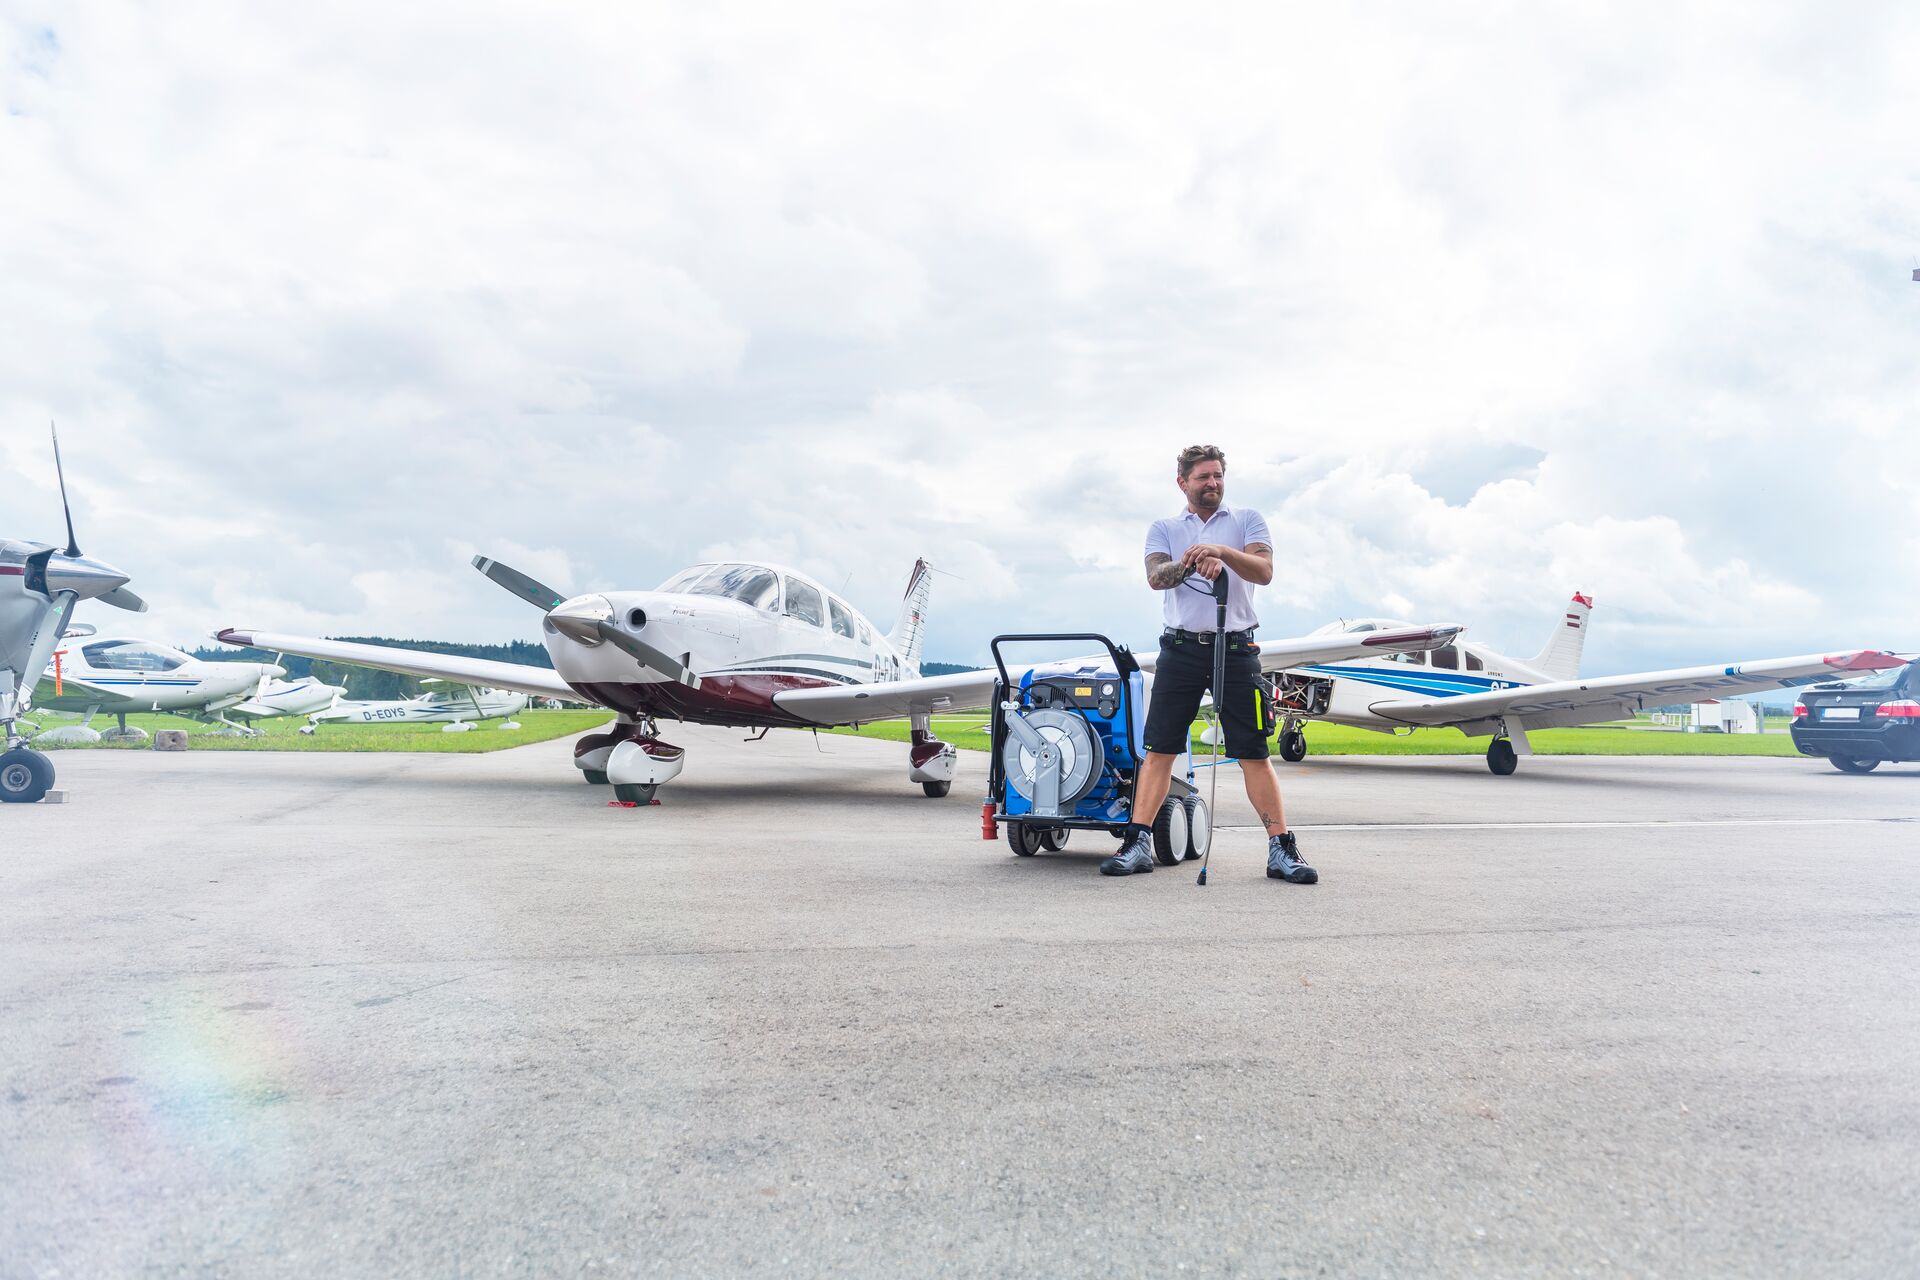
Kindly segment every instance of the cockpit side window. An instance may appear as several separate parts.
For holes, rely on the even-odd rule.
[[[1449,645],[1431,652],[1431,662],[1433,667],[1442,669],[1459,670],[1459,652],[1454,646]]]
[[[790,578],[786,580],[785,615],[820,627],[826,626],[825,610],[819,590],[809,584]]]
[[[1477,655],[1469,650],[1464,652],[1465,668],[1470,671],[1484,671],[1484,661]]]
[[[833,631],[838,635],[851,640],[857,640],[857,633],[850,610],[836,598],[828,597],[828,603]]]

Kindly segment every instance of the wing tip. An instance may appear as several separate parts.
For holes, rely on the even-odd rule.
[[[253,632],[232,628],[226,628],[215,632],[213,638],[221,642],[239,647],[253,647]]]
[[[1857,671],[1872,671],[1885,670],[1907,665],[1906,661],[1884,651],[1862,650],[1825,655],[1823,663],[1836,670]]]

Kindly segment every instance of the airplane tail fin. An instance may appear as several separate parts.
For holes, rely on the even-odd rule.
[[[1555,629],[1543,649],[1527,664],[1551,680],[1570,680],[1578,676],[1589,616],[1594,602],[1589,596],[1576,592],[1567,606],[1563,618],[1556,623]]]
[[[917,672],[922,656],[926,613],[932,585],[930,567],[924,559],[916,560],[906,588],[895,625],[886,639],[907,668]]]

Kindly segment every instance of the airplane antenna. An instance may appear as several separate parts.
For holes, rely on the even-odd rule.
[[[56,426],[50,419],[50,428],[56,463],[56,471],[60,488],[68,535],[68,544],[65,554],[71,557],[77,557],[81,554],[77,546],[70,506],[64,481],[64,472],[61,460]]]

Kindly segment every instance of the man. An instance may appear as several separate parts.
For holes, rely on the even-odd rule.
[[[1141,766],[1127,839],[1120,853],[1101,862],[1101,874],[1119,876],[1154,870],[1150,825],[1168,794],[1173,761],[1188,749],[1190,728],[1213,677],[1216,603],[1208,585],[1224,571],[1228,577],[1225,689],[1212,691],[1224,730],[1226,755],[1239,761],[1246,792],[1268,835],[1267,877],[1297,884],[1317,883],[1317,872],[1301,859],[1284,817],[1278,781],[1272,768],[1256,690],[1260,671],[1251,591],[1272,581],[1272,548],[1265,520],[1255,510],[1224,505],[1225,457],[1216,446],[1191,446],[1177,456],[1177,483],[1187,501],[1181,515],[1153,522],[1147,535],[1145,565],[1148,584],[1163,593],[1165,623],[1144,734],[1145,759]]]

